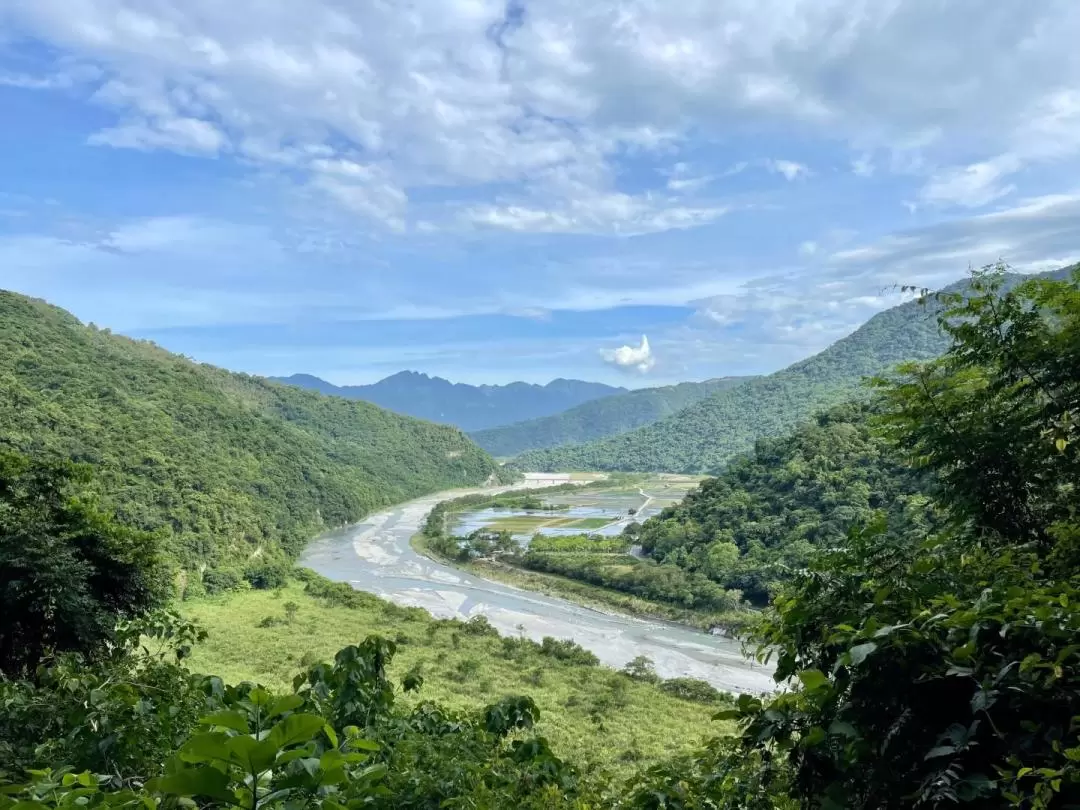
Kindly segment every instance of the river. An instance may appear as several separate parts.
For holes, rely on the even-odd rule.
[[[538,642],[543,637],[570,638],[594,653],[607,665],[619,668],[638,655],[649,656],[661,677],[689,677],[702,679],[725,691],[758,693],[776,688],[768,669],[743,657],[738,642],[679,626],[597,611],[555,598],[490,581],[435,562],[413,551],[409,541],[419,530],[428,512],[439,502],[470,492],[506,490],[502,489],[455,491],[434,494],[373,514],[363,522],[321,536],[310,543],[299,563],[333,580],[349,582],[354,588],[375,594],[401,605],[422,607],[439,618],[461,618],[483,615],[504,635],[523,633]]]

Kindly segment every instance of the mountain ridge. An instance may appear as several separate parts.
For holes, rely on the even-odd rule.
[[[754,378],[730,376],[698,382],[686,382],[668,386],[636,389],[583,403],[560,413],[470,433],[470,437],[488,452],[497,457],[515,456],[525,451],[542,449],[616,435],[659,420],[719,391],[739,385]]]
[[[944,352],[950,343],[933,318],[940,305],[930,299],[924,308],[916,299],[877,313],[855,331],[820,352],[782,370],[717,393],[663,419],[625,433],[595,441],[526,452],[515,459],[515,465],[527,470],[580,470],[715,473],[734,455],[751,449],[757,438],[782,435],[819,410],[865,395],[861,385],[866,378],[881,375],[903,361],[932,359]],[[1026,278],[1063,278],[1073,269],[1069,267],[1045,273],[1028,275],[1009,273],[1004,280],[1007,288]],[[960,280],[943,288],[942,293],[966,290],[968,280]]]
[[[369,385],[337,386],[310,374],[295,374],[288,377],[270,377],[274,381],[348,399],[366,401],[399,413],[443,424],[450,424],[467,431],[480,430],[554,414],[592,400],[626,392],[625,388],[578,380],[558,378],[544,385],[516,381],[501,385],[455,383],[440,377],[405,369]]]

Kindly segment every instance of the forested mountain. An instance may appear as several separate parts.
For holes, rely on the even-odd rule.
[[[626,432],[662,419],[716,393],[739,385],[753,377],[725,377],[697,383],[690,382],[669,386],[634,390],[585,403],[558,414],[472,433],[472,438],[482,447],[495,456],[513,456],[528,450],[589,441]]]
[[[241,569],[246,565],[272,565],[294,555],[320,528],[352,522],[373,509],[436,489],[480,483],[497,471],[493,460],[457,430],[394,414],[369,404],[342,400],[193,362],[146,342],[138,342],[83,324],[62,309],[13,293],[0,291],[0,444],[36,457],[61,457],[92,464],[102,503],[130,527],[167,533],[166,549],[195,585],[203,567]]]
[[[749,600],[762,604],[789,572],[805,566],[814,550],[842,545],[852,528],[869,523],[878,509],[885,514],[892,531],[914,537],[925,536],[934,523],[927,504],[933,478],[910,467],[870,421],[878,408],[868,403],[850,403],[822,412],[784,437],[758,439],[752,452],[734,458],[717,477],[706,480],[677,504],[628,532],[649,557],[705,575],[725,588],[741,590]]]
[[[271,378],[276,381],[350,399],[366,401],[395,412],[457,427],[467,431],[474,431],[550,415],[598,398],[624,393],[626,389],[586,381],[558,379],[544,385],[515,382],[504,385],[472,385],[450,382],[442,378],[411,371],[402,371],[373,384],[339,387],[311,375],[297,374],[284,378]]]

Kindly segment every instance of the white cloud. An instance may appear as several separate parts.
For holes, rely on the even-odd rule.
[[[647,336],[643,335],[640,346],[625,345],[615,349],[601,349],[601,357],[605,362],[626,370],[632,370],[643,374],[649,372],[655,365],[655,358],[650,347]]]
[[[1017,156],[1008,154],[994,159],[958,168],[948,169],[933,176],[920,193],[921,199],[928,203],[961,205],[967,207],[982,207],[1014,191],[1014,185],[1004,183],[1004,179],[1021,168],[1022,164]]]
[[[782,175],[789,181],[793,181],[802,177],[806,177],[810,175],[810,171],[808,167],[802,164],[788,160],[771,160],[766,163],[769,170]]]
[[[515,229],[563,230],[565,218],[581,223],[567,187],[541,179],[564,169],[580,177],[597,199],[617,202],[594,230],[617,233],[673,227],[712,221],[694,210],[723,207],[725,200],[690,205],[678,195],[704,191],[710,171],[671,180],[672,198],[653,198],[648,214],[618,197],[638,193],[620,185],[619,164],[628,153],[657,155],[738,132],[827,139],[888,157],[880,165],[915,172],[940,166],[923,193],[928,203],[977,206],[1000,198],[1026,166],[1080,154],[1080,59],[1074,46],[1080,29],[1080,6],[1068,0],[1008,5],[991,13],[979,4],[888,0],[768,0],[732,3],[550,0],[528,4],[520,19],[508,20],[504,0],[419,0],[411,4],[267,0],[97,0],[0,3],[0,25],[15,34],[39,38],[57,51],[109,77],[96,102],[115,108],[118,120],[91,138],[95,144],[211,155],[236,154],[262,168],[289,166],[345,208],[397,228],[407,226],[415,189],[434,188],[455,208],[494,205],[480,220],[509,223]],[[311,164],[314,159],[352,160],[382,167],[376,179],[331,182]],[[495,204],[488,192],[521,185],[528,178],[528,203]],[[776,159],[771,168],[791,180],[806,177],[805,165]],[[65,83],[12,73],[7,83],[45,88]],[[999,155],[1016,155],[1016,168],[996,163]],[[853,170],[870,170],[860,157]]]
[[[817,242],[810,240],[808,240],[801,243],[799,247],[799,254],[808,257],[814,255],[818,252],[819,246]]]

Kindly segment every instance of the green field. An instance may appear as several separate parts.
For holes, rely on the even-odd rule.
[[[332,607],[306,594],[300,584],[294,583],[279,591],[249,591],[184,603],[184,614],[199,621],[210,633],[209,639],[194,649],[189,663],[194,670],[219,674],[229,683],[252,679],[280,692],[290,690],[293,676],[306,664],[331,658],[338,649],[376,633],[397,641],[398,652],[391,669],[396,680],[413,667],[419,667],[426,681],[418,696],[401,695],[403,701],[431,700],[457,709],[477,709],[508,694],[529,694],[541,708],[539,728],[560,754],[623,773],[690,749],[724,729],[721,724],[702,722],[715,708],[679,699],[650,684],[634,681],[608,668],[561,662],[533,651],[523,657],[507,658],[500,637],[470,634],[461,623],[437,622],[422,610],[401,608],[373,597],[369,608]],[[290,602],[297,606],[293,620],[287,620],[285,606]]]
[[[587,530],[601,528],[611,523],[612,519],[600,517],[594,517],[580,518],[538,515],[518,515],[498,518],[488,524],[490,528],[518,534],[531,533],[544,528],[570,528]]]

